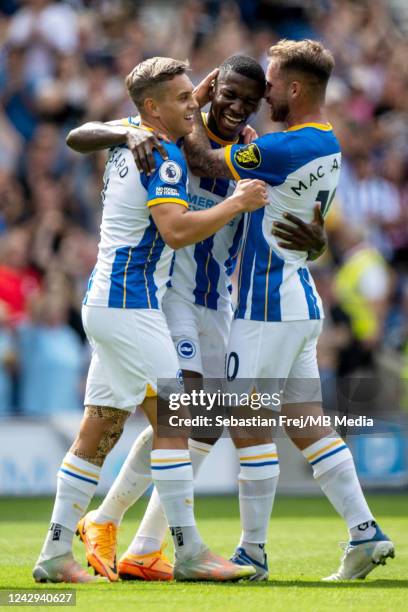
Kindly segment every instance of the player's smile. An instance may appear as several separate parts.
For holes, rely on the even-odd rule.
[[[227,112],[226,112],[222,114],[223,123],[227,125],[231,129],[235,129],[239,126],[243,127],[247,118],[245,116],[243,117],[235,117],[231,114],[227,114]]]
[[[264,92],[262,85],[256,81],[231,70],[218,79],[214,86],[212,97],[212,103],[208,120],[210,129],[222,138],[230,140],[236,139],[238,135],[248,121],[250,115],[257,111]]]
[[[178,75],[168,82],[163,90],[163,93],[157,102],[158,116],[161,126],[172,138],[177,139],[191,132],[193,128],[194,112],[197,106],[192,94],[193,90],[193,86],[186,74]]]

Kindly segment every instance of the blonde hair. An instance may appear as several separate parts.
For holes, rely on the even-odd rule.
[[[271,59],[278,59],[280,68],[285,71],[297,71],[305,73],[314,77],[321,85],[324,90],[335,64],[334,58],[331,52],[318,41],[307,39],[296,41],[283,39],[276,44],[270,47],[268,54]]]
[[[184,74],[189,67],[188,61],[182,61],[166,57],[152,57],[136,65],[130,73],[126,76],[125,82],[130,96],[139,110],[142,108],[144,100],[148,97],[158,93],[157,91],[164,82],[171,80],[177,75]]]

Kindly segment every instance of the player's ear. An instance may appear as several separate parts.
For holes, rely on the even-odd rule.
[[[144,101],[143,105],[146,112],[151,116],[155,117],[159,117],[159,114],[157,102],[152,98],[146,98]]]
[[[302,83],[299,81],[292,81],[290,87],[290,93],[292,98],[297,98],[301,95],[302,89]]]

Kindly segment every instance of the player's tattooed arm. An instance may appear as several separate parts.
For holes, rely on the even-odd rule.
[[[167,152],[163,144],[160,139],[169,140],[164,135],[144,130],[138,127],[125,126],[122,121],[113,121],[109,123],[95,122],[86,123],[81,126],[70,131],[66,140],[68,146],[77,152],[82,153],[90,153],[116,146],[126,144],[132,153],[134,157],[138,169],[149,174],[155,167],[153,152],[155,148],[165,160],[167,157]]]
[[[290,223],[275,222],[273,228],[272,233],[281,240],[278,245],[290,250],[307,251],[309,260],[317,259],[323,252],[327,245],[327,240],[324,228],[324,219],[321,212],[320,204],[317,204],[314,209],[314,216],[311,223],[306,223],[296,216],[290,213],[284,213],[285,219]]]
[[[228,165],[225,158],[225,148],[216,149],[212,149],[202,120],[201,111],[196,109],[194,119],[194,128],[192,133],[185,137],[184,142],[184,151],[190,168],[195,175],[200,176],[212,177],[216,178],[221,177],[232,179],[234,178]]]

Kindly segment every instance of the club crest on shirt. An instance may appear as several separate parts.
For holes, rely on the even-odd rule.
[[[171,160],[167,160],[160,166],[159,175],[161,180],[166,183],[175,184],[179,182],[181,178],[182,174],[182,170],[180,166],[175,162]]]
[[[177,351],[179,355],[180,356],[186,359],[190,359],[194,357],[196,354],[196,348],[193,342],[187,339],[182,339],[184,340],[179,341],[177,345]]]
[[[241,148],[235,152],[234,157],[236,164],[240,167],[244,169],[254,169],[260,166],[261,160],[261,155],[260,151],[258,147],[255,143],[251,143],[245,147]]]

